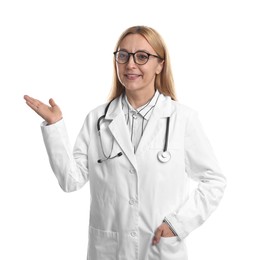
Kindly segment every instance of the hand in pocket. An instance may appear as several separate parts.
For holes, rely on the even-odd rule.
[[[152,244],[155,245],[159,243],[161,237],[171,237],[175,236],[171,230],[170,229],[168,225],[169,224],[163,223],[156,229],[155,234],[152,241]]]

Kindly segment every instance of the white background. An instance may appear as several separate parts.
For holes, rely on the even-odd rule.
[[[203,0],[190,1],[136,0],[127,1],[117,0],[102,1],[62,0],[1,0],[0,5],[0,89],[1,93],[0,108],[1,117],[0,136],[1,169],[0,174],[0,259],[7,260],[23,259],[30,260],[85,260],[87,248],[87,230],[89,210],[89,184],[77,192],[66,194],[59,187],[49,165],[39,126],[42,120],[26,106],[22,95],[27,94],[46,102],[52,96],[62,109],[72,145],[87,113],[96,106],[105,102],[111,86],[112,74],[113,49],[118,38],[123,30],[132,25],[148,25],[160,32],[166,42],[171,55],[174,77],[179,101],[197,110],[205,130],[213,146],[224,173],[229,181],[225,195],[220,206],[204,225],[192,233],[187,240],[190,260],[200,260],[259,259],[258,244],[258,224],[259,214],[257,209],[259,204],[258,137],[259,128],[258,123],[259,52],[258,27],[259,21],[257,1]]]

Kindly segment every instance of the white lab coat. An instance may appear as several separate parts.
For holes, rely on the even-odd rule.
[[[77,190],[89,180],[91,197],[88,251],[88,260],[187,260],[187,254],[184,239],[188,234],[203,223],[216,208],[223,194],[225,186],[225,179],[221,172],[210,145],[203,132],[196,114],[193,110],[172,100],[161,94],[153,111],[135,154],[121,106],[121,97],[114,100],[109,107],[106,117],[101,126],[104,153],[109,154],[113,145],[112,155],[122,152],[122,156],[99,163],[96,160],[104,158],[96,126],[98,118],[104,114],[105,105],[100,106],[88,114],[75,144],[73,154],[71,149],[63,120],[49,126],[43,125],[42,132],[52,168],[63,190],[69,192]],[[177,237],[162,238],[158,244],[153,246],[151,242],[156,229],[162,222],[165,217],[169,221],[178,235]],[[162,164],[157,158],[157,154],[164,148],[166,122],[166,117],[170,117],[170,124],[168,150],[171,154],[171,161]],[[191,178],[197,182],[197,188],[190,193],[188,184]]]

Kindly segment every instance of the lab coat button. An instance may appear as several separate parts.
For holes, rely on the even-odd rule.
[[[129,204],[132,205],[136,202],[135,201],[132,197],[129,201]]]
[[[132,168],[129,172],[131,173],[129,174],[135,174],[135,170],[133,169]]]
[[[136,237],[137,236],[137,232],[133,231],[129,234],[133,237]]]

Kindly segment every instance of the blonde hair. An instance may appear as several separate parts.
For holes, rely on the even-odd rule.
[[[169,55],[165,44],[161,36],[152,28],[145,26],[134,26],[125,30],[121,35],[115,47],[115,51],[117,51],[122,41],[127,35],[132,34],[139,34],[144,37],[154,50],[160,58],[161,57],[164,61],[163,68],[161,72],[156,76],[155,83],[155,88],[161,93],[167,96],[169,96],[174,100],[176,100],[176,95],[174,85],[173,77],[171,68]],[[109,97],[109,100],[116,98],[122,94],[124,90],[124,87],[119,80],[117,74],[116,63],[114,59],[114,64],[113,83]]]

